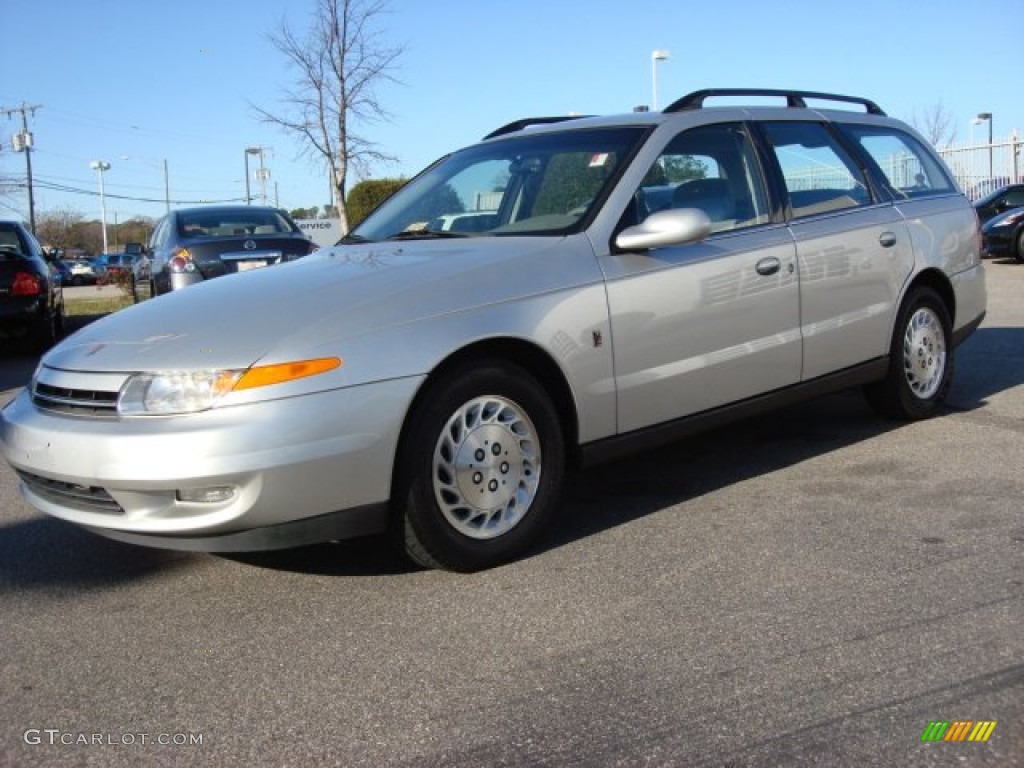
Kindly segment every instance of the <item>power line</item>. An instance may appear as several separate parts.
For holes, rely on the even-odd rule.
[[[67,185],[44,181],[40,181],[36,186],[41,189],[72,194],[77,194],[98,197],[99,193],[95,191],[73,187]],[[170,203],[177,205],[193,205],[244,202],[243,196],[222,199],[170,200]],[[165,198],[149,198],[115,194],[106,192],[104,197],[135,202],[158,203],[165,203]],[[23,182],[13,182],[10,186],[23,188],[27,185]]]

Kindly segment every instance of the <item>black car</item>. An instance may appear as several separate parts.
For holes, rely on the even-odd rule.
[[[14,221],[0,221],[0,340],[17,339],[26,341],[39,351],[49,348],[64,332],[64,304],[61,283],[57,272],[46,260],[42,249],[32,234],[21,223]]]
[[[284,211],[272,207],[241,205],[237,206],[210,206],[176,210],[169,213],[156,225],[146,253],[151,259],[150,287],[153,296],[184,288],[204,280],[297,259],[313,251],[316,247]]]
[[[982,229],[983,241],[983,249],[987,255],[995,257],[1004,256],[1010,256],[1016,258],[1019,262],[1024,262],[1024,207],[1018,207],[1005,212],[989,220]]]
[[[983,225],[995,216],[1011,209],[1024,206],[1024,184],[1010,184],[996,189],[973,203],[981,224]]]

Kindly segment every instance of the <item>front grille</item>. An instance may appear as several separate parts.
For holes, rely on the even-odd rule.
[[[77,415],[99,417],[115,417],[118,392],[88,389],[67,388],[36,382],[33,391],[32,400],[35,405],[42,409]]]
[[[17,469],[18,476],[34,494],[46,500],[63,507],[85,512],[122,515],[125,511],[104,488],[64,482],[42,477]]]

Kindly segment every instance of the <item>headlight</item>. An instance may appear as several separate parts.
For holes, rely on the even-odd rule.
[[[138,374],[130,378],[122,388],[118,400],[118,410],[121,415],[160,415],[190,413],[206,410],[212,407],[218,399],[230,391],[241,375],[241,371],[195,371],[146,374]]]
[[[1006,226],[1011,226],[1016,224],[1024,215],[1024,209],[1005,216],[1001,221],[999,225]]]
[[[210,409],[224,396],[233,391],[267,386],[283,383],[329,371],[341,366],[344,362],[339,358],[319,358],[262,366],[256,366],[243,370],[219,370],[143,373],[131,376],[121,388],[117,406],[119,414],[125,416],[168,415],[194,413]]]

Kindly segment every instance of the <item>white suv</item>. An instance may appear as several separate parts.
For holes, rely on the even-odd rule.
[[[0,412],[0,451],[19,473],[25,498],[43,511],[124,541],[185,549],[232,550],[273,548],[390,530],[412,559],[429,566],[473,571],[524,553],[558,509],[558,495],[567,463],[605,460],[797,399],[862,385],[872,405],[884,415],[911,420],[938,413],[950,387],[955,347],[981,323],[987,307],[977,218],[944,165],[918,134],[865,99],[794,91],[723,91],[692,93],[661,112],[590,118],[541,118],[516,122],[441,160],[396,193],[336,246],[270,270],[253,270],[131,307],[80,331],[44,356],[29,388]],[[708,98],[760,99],[781,96],[787,106],[704,106]],[[816,109],[826,99],[854,109]]]

